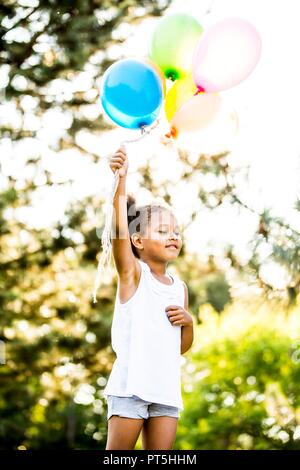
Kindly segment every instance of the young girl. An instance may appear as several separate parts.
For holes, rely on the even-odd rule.
[[[126,178],[128,167],[128,160],[125,150],[122,146],[109,161],[112,172],[119,171],[119,182],[114,199],[114,225],[115,231],[112,241],[113,255],[118,274],[118,285],[112,327],[112,347],[117,356],[103,395],[107,397],[108,413],[108,434],[106,450],[133,450],[141,431],[144,450],[168,450],[172,449],[176,434],[179,411],[183,409],[180,378],[180,356],[191,347],[193,340],[193,318],[188,312],[188,293],[186,285],[178,276],[170,275],[166,270],[167,264],[178,257],[182,244],[179,228],[175,217],[169,209],[159,204],[154,204],[136,208],[134,202],[126,197]]]

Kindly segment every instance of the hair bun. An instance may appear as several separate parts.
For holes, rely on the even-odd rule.
[[[127,197],[127,208],[128,208],[133,205],[136,205],[136,201],[135,197],[131,194],[128,194]]]

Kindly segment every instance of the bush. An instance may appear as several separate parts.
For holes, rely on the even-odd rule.
[[[253,305],[250,311],[246,304],[236,302],[220,317],[211,307],[205,306],[201,313],[202,324],[196,328],[194,344],[187,357],[183,368],[184,398],[185,409],[180,417],[175,449],[300,449],[300,331],[299,306],[287,314],[266,304],[260,307]]]

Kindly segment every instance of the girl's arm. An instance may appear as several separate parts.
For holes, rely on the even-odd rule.
[[[113,222],[114,226],[112,242],[112,250],[116,267],[120,280],[129,283],[137,279],[140,273],[140,266],[132,251],[128,226],[127,211],[126,184],[126,179],[128,167],[128,160],[124,146],[121,147],[110,160],[110,166],[113,172],[119,169],[119,182],[113,202],[114,213]]]
[[[181,331],[181,354],[183,354],[189,350],[192,345],[194,338],[193,319],[191,315],[191,323],[188,324],[184,326],[182,326]],[[184,310],[188,311],[188,290],[186,285],[184,282],[185,294]]]
[[[176,305],[171,305],[166,307],[166,311],[169,321],[174,325],[181,325],[181,354],[183,354],[190,349],[193,342],[194,337],[194,333],[193,328],[194,323],[192,315],[188,311],[188,290],[185,282],[184,285],[185,294],[184,307]]]

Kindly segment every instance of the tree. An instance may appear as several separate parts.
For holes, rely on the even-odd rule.
[[[184,399],[185,409],[181,417],[175,448],[182,449],[227,450],[243,449],[247,450],[286,449],[299,449],[299,373],[299,298],[296,306],[287,314],[273,301],[262,302],[260,296],[251,295],[234,301],[232,305],[227,306],[221,318],[208,304],[201,312],[202,325],[197,327],[196,340],[184,366]]]

